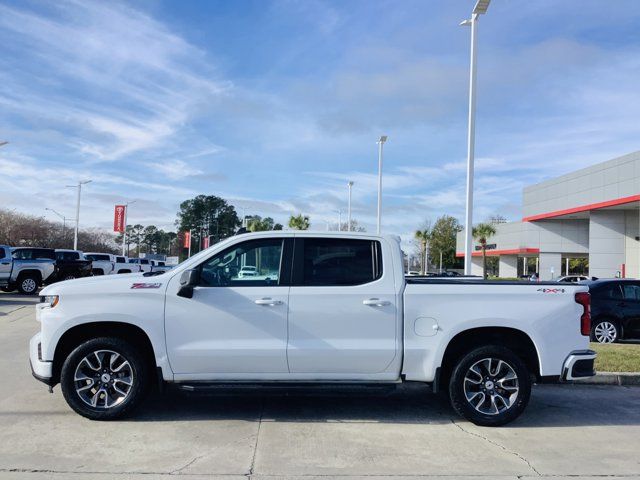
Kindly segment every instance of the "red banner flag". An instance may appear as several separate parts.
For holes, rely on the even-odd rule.
[[[190,247],[191,239],[191,235],[189,231],[187,231],[183,233],[183,246],[184,248],[188,248]]]
[[[210,239],[208,236],[204,236],[202,242],[202,249],[206,249],[209,248],[210,244]]]
[[[114,232],[118,232],[123,233],[125,230],[125,219],[126,205],[116,205],[114,212]]]

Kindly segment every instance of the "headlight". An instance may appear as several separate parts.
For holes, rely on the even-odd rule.
[[[40,303],[44,304],[49,307],[53,308],[58,304],[59,300],[59,296],[57,295],[46,295],[44,296],[40,296]]]

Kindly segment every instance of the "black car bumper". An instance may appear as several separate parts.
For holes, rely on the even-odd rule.
[[[583,350],[581,351],[574,351],[568,356],[564,363],[561,379],[564,381],[569,381],[581,378],[593,377],[596,374],[594,365],[597,354],[592,350]]]

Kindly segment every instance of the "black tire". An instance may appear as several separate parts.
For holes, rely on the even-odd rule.
[[[39,278],[32,274],[25,274],[20,276],[17,282],[17,288],[20,293],[24,295],[34,295],[37,293],[39,285]]]
[[[531,382],[530,373],[522,360],[510,350],[502,346],[496,345],[487,345],[473,350],[462,357],[455,366],[449,381],[449,393],[451,405],[458,414],[477,425],[484,426],[499,426],[507,424],[517,418],[524,410],[529,402],[531,390]],[[486,371],[483,366],[488,358],[494,360],[488,367],[495,366],[496,375],[483,377],[474,372]],[[515,380],[503,380],[502,384],[496,383],[501,379],[507,378],[507,374],[516,376]],[[467,397],[468,393],[476,403],[475,407]],[[495,406],[496,413],[488,412]],[[478,377],[480,380],[479,384],[473,383]],[[497,398],[506,398],[509,404],[502,400]],[[504,363],[498,368],[499,360]],[[465,385],[469,390],[465,393]],[[511,369],[506,369],[505,364]],[[469,375],[469,380],[464,379]],[[475,387],[478,391],[474,392]]]
[[[147,392],[149,383],[149,367],[135,347],[125,340],[111,337],[102,337],[86,341],[73,350],[62,366],[60,382],[63,395],[69,406],[80,415],[93,420],[112,420],[124,417],[130,413],[141,404]],[[119,395],[114,389],[114,382],[122,381],[121,388],[125,391],[124,380],[115,379],[117,375],[124,372],[116,373],[117,367],[113,371],[105,364],[110,363],[111,356],[107,359],[105,351],[114,352],[128,363],[132,375],[125,380],[131,380],[131,385],[123,399],[111,406],[107,406],[110,391],[114,399]],[[93,381],[93,386],[84,391],[86,401],[76,389],[85,386],[76,380],[76,372],[82,373],[83,366],[87,370],[97,373],[96,378],[88,381]],[[98,360],[94,365],[108,367],[101,370],[88,369],[85,357],[95,358],[94,352],[103,352],[98,354]],[[97,398],[98,405],[94,406],[87,403],[90,396]],[[104,373],[113,376],[111,380],[103,378]],[[103,392],[102,387],[107,389],[107,396]],[[102,400],[104,405],[98,406]],[[121,364],[116,362],[115,367]]]
[[[614,320],[605,318],[606,319],[601,319],[593,323],[591,330],[591,341],[603,344],[612,343],[616,343],[620,338],[621,331],[618,323]]]
[[[104,274],[103,270],[99,269],[96,269],[92,271],[94,277],[95,276],[100,276],[104,275]]]

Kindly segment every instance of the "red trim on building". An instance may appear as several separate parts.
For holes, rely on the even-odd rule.
[[[529,222],[543,219],[552,218],[565,215],[593,210],[630,203],[637,201],[640,201],[640,195],[632,195],[634,196],[625,197],[617,199],[596,203],[581,206],[562,210],[525,217],[521,220],[524,222]]]
[[[519,249],[514,249],[492,250],[486,250],[486,256],[512,255],[525,254],[539,254],[540,250],[537,248],[521,248]],[[482,251],[474,251],[472,254],[473,257],[477,257],[482,256]],[[457,252],[455,257],[464,257],[466,253],[462,252]]]

